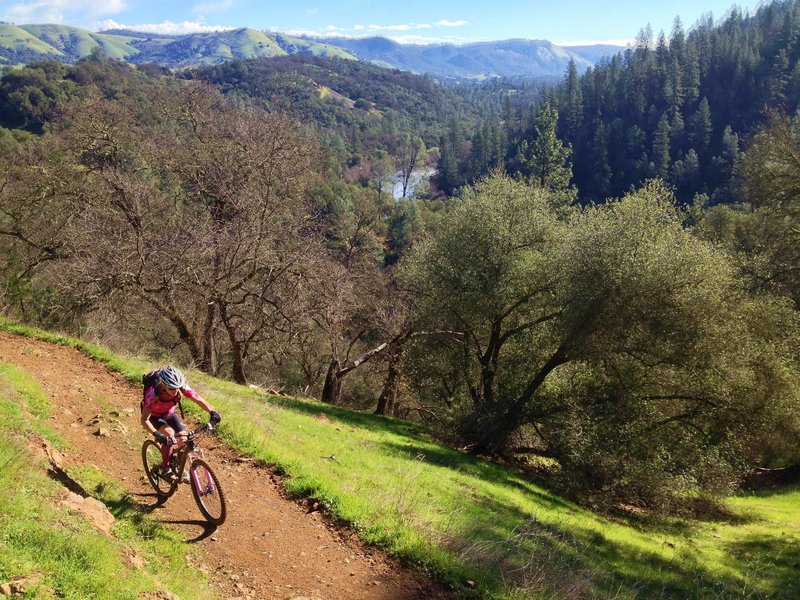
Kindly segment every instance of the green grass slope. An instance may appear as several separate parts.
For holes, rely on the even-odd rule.
[[[242,59],[263,57],[282,56],[288,53],[299,53],[355,59],[353,55],[342,49],[327,44],[308,41],[280,34],[270,34],[249,28],[243,28],[227,31],[170,36],[156,35],[125,31],[96,33],[74,27],[52,24],[36,24],[19,26],[0,24],[0,62],[19,63],[51,58],[72,62],[86,56],[95,48],[99,48],[110,58],[135,62],[154,62],[174,67],[183,67],[193,65],[214,65],[236,58]]]
[[[310,40],[300,38],[281,33],[267,33],[286,53],[291,54],[300,53],[328,57],[335,57],[353,60],[359,60],[356,56],[344,49],[331,44]]]
[[[177,37],[162,47],[160,56],[156,54],[149,57],[152,61],[167,64],[178,67],[193,65],[209,65],[218,64],[236,58],[249,58],[279,56],[287,54],[276,42],[261,32],[247,28],[221,32],[191,34]]]
[[[124,60],[136,55],[139,51],[130,43],[134,38],[113,35],[97,34],[78,28],[60,25],[47,24],[45,25],[25,25],[20,27],[40,40],[59,50],[66,56],[73,60],[86,56],[95,48],[99,48],[108,56],[115,59]]]
[[[435,442],[423,428],[398,420],[353,412],[309,399],[275,397],[193,372],[191,381],[224,415],[219,435],[242,453],[274,465],[284,475],[287,489],[296,496],[313,498],[337,518],[359,531],[364,538],[447,582],[464,597],[505,598],[800,598],[800,491],[797,487],[731,498],[726,503],[728,514],[710,521],[679,519],[656,523],[598,515],[558,495],[524,473],[449,449]],[[122,358],[91,344],[5,323],[3,329],[76,347],[136,382],[150,365],[140,360]]]
[[[6,56],[10,53],[43,55],[41,57],[64,57],[64,52],[40,39],[36,36],[25,29],[14,25],[0,23],[0,56]]]

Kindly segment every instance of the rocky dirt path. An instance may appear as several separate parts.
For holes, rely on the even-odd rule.
[[[53,426],[73,444],[74,451],[66,456],[66,464],[92,464],[122,484],[154,518],[166,524],[200,547],[202,558],[198,567],[205,572],[222,598],[331,600],[336,599],[410,600],[426,598],[450,598],[449,594],[414,571],[409,571],[382,553],[361,543],[356,534],[332,527],[323,515],[285,497],[279,481],[270,470],[241,457],[211,436],[204,439],[203,446],[224,487],[228,504],[228,521],[216,530],[207,526],[196,507],[188,486],[182,486],[166,504],[159,505],[141,470],[140,447],[146,436],[139,425],[138,408],[141,390],[76,350],[0,332],[0,362],[13,364],[37,380],[49,396],[53,407]],[[95,435],[100,427],[108,432],[105,436]],[[120,415],[115,423],[110,417],[111,411]]]

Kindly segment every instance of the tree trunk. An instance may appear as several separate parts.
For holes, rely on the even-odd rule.
[[[244,368],[244,362],[241,344],[237,341],[232,342],[232,356],[233,360],[232,367],[232,374],[235,382],[246,386],[248,383]]]
[[[225,302],[218,302],[219,311],[221,320],[228,334],[229,342],[231,346],[232,360],[232,375],[235,382],[245,386],[248,383],[244,368],[244,351],[241,341],[237,338],[235,328],[231,323],[227,311],[227,306]]]
[[[207,305],[206,312],[206,317],[203,330],[203,350],[202,361],[198,364],[198,368],[204,372],[209,374],[216,375],[217,371],[215,344],[213,333],[216,314],[216,305],[212,302]]]
[[[338,404],[341,398],[342,384],[340,373],[340,362],[335,359],[331,361],[328,369],[322,393],[322,402],[334,405]]]
[[[392,414],[395,407],[397,395],[402,376],[402,365],[404,356],[405,344],[405,337],[398,337],[390,352],[388,371],[375,413],[378,415],[388,415]]]
[[[385,342],[374,348],[368,351],[352,362],[350,361],[342,368],[338,359],[332,359],[331,363],[327,372],[321,400],[324,402],[336,405],[341,400],[342,385],[342,381],[345,376],[362,364],[368,361],[377,354],[383,351],[393,342],[398,338],[396,338],[390,342]]]
[[[489,410],[486,406],[474,412],[463,430],[465,439],[472,444],[472,451],[479,454],[501,454],[505,449],[511,434],[523,424],[525,412],[534,395],[540,388],[550,373],[559,366],[569,361],[566,345],[562,345],[539,370],[526,387],[520,396],[501,407],[495,402]]]

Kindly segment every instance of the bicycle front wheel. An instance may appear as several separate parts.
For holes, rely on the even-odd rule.
[[[225,498],[217,477],[208,464],[203,459],[194,459],[190,466],[190,481],[193,494],[198,507],[203,515],[211,524],[219,526],[226,520],[226,505]]]
[[[154,440],[146,440],[142,447],[142,458],[145,472],[149,482],[161,498],[165,499],[170,497],[177,490],[177,482],[166,479],[163,473],[163,461],[160,447]]]

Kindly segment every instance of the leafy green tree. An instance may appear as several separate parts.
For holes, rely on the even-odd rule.
[[[454,207],[435,236],[415,248],[406,266],[407,282],[416,290],[424,329],[449,333],[428,337],[423,353],[436,363],[443,382],[442,398],[458,416],[458,429],[465,443],[478,452],[502,452],[516,436],[529,435],[533,445],[558,458],[569,476],[581,486],[631,493],[650,503],[683,481],[707,490],[726,484],[741,466],[740,451],[755,457],[763,426],[747,430],[748,424],[784,418],[798,401],[790,392],[791,372],[772,371],[781,363],[768,358],[775,343],[785,353],[786,338],[771,338],[784,315],[779,308],[760,311],[745,296],[725,255],[685,230],[671,194],[655,183],[618,201],[588,209],[565,220],[558,219],[546,191],[498,175],[481,183]],[[772,406],[762,403],[765,394],[776,401]]]
[[[392,160],[386,151],[382,149],[378,149],[373,151],[370,155],[369,166],[370,183],[376,191],[378,201],[382,200],[384,193],[392,194],[392,188],[391,178],[394,172]]]
[[[549,360],[546,347],[539,354],[526,357],[516,352],[508,355],[509,350],[534,333],[546,329],[559,310],[553,301],[556,274],[550,267],[559,229],[547,191],[501,175],[495,175],[467,194],[446,217],[433,238],[416,246],[405,267],[409,285],[417,292],[422,314],[421,329],[454,333],[430,336],[435,348],[430,355],[450,356],[452,369],[459,374],[462,409],[466,413],[460,425],[462,435],[480,451],[498,450],[504,445],[510,432],[520,425],[520,413],[543,380],[558,363],[560,354]]]
[[[4,156],[9,154],[19,146],[19,143],[11,131],[5,128],[0,126],[0,156]]]
[[[769,125],[758,133],[741,159],[738,171],[741,178],[741,196],[756,208],[751,224],[750,241],[744,249],[750,259],[749,277],[759,288],[775,290],[788,295],[793,301],[796,308],[800,311],[800,118],[789,119],[776,116]]]
[[[311,193],[314,203],[324,217],[325,235],[328,247],[332,252],[347,268],[355,261],[366,255],[379,262],[383,260],[385,229],[383,221],[383,205],[364,187],[333,181],[325,184]]]
[[[64,79],[70,67],[61,63],[53,61],[45,61],[9,71],[3,75],[0,85],[0,125],[10,128],[27,129],[36,133],[41,133],[44,122],[49,119],[59,102],[67,99],[76,89],[75,82]]]

